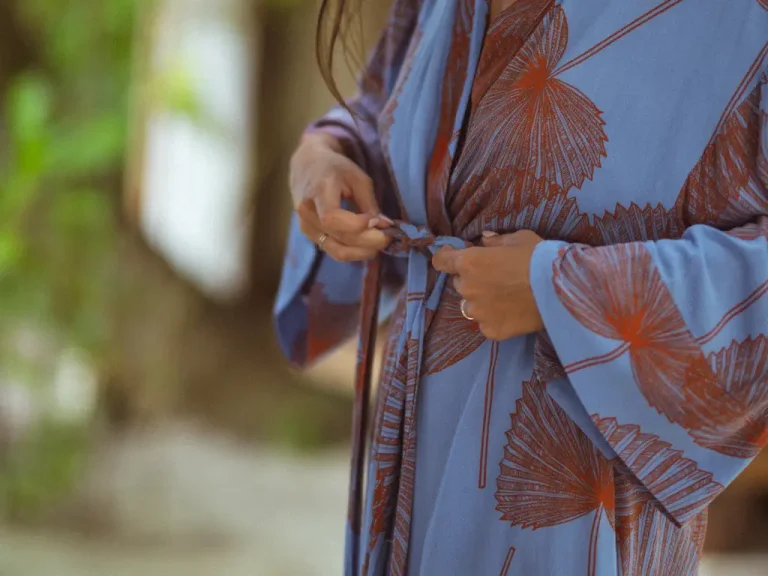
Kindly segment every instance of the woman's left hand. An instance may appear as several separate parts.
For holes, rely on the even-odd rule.
[[[453,275],[454,287],[466,301],[463,305],[463,311],[477,322],[482,333],[489,339],[499,341],[540,331],[544,326],[530,284],[529,268],[534,249],[543,239],[531,231],[524,230],[512,234],[488,236],[483,239],[483,247],[473,247],[460,250],[444,247],[433,256],[433,265],[439,271]]]

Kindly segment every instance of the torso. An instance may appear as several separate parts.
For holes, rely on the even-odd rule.
[[[739,0],[737,4],[713,0],[490,0],[487,33],[481,44],[471,29],[475,0],[454,0],[459,7],[448,54],[431,45],[405,66],[404,77],[386,109],[381,127],[407,220],[436,234],[476,242],[483,230],[506,232],[530,228],[545,238],[600,245],[678,237],[696,223],[730,229],[768,212],[768,198],[758,178],[768,167],[759,165],[760,99],[768,61],[768,0]],[[503,457],[515,452],[519,438],[531,442],[519,454],[528,459],[540,443],[557,451],[563,437],[551,438],[544,432],[555,421],[580,448],[570,457],[575,469],[584,464],[583,454],[595,454],[601,472],[593,478],[620,478],[595,447],[599,438],[587,438],[533,381],[535,342],[529,337],[492,344],[460,316],[459,294],[446,287],[424,335],[421,380],[412,379],[412,357],[393,356],[383,376],[374,448],[368,555],[374,558],[392,541],[384,520],[389,512],[393,472],[391,445],[403,427],[391,407],[404,402],[406,386],[419,385],[417,450],[403,450],[401,469],[408,471],[407,486],[415,494],[411,522],[410,574],[617,574],[617,558],[624,574],[695,574],[707,513],[680,530],[652,506],[645,506],[642,519],[653,531],[652,543],[631,540],[645,531],[640,521],[618,538],[613,525],[616,502],[609,499],[590,514],[559,521],[557,498],[549,522],[532,523],[522,502],[536,498],[538,477],[520,495],[518,482],[536,466],[508,465],[506,478]],[[425,294],[409,284],[392,335],[392,350],[407,336],[414,347],[413,312]],[[425,1],[423,28],[413,44],[431,42],[447,3]],[[509,427],[510,415],[527,413],[529,403],[547,418],[540,428]],[[439,94],[425,94],[426,79],[445,54],[448,64]],[[664,547],[668,569],[647,568]],[[432,147],[429,119],[440,113]],[[393,559],[402,569],[405,553],[395,547]],[[501,520],[498,513],[508,506],[516,509]],[[504,495],[505,482],[515,488]]]
[[[547,0],[492,0],[490,22],[457,152],[450,156],[447,142],[456,135],[452,114],[457,108],[456,97],[465,78],[461,71],[467,56],[466,39],[457,34],[443,88],[443,119],[431,163],[426,193],[430,228],[473,241],[486,228],[502,231],[531,228],[544,237],[593,244],[610,244],[640,235],[644,239],[676,238],[689,226],[703,223],[725,229],[747,222],[768,209],[754,178],[761,116],[757,113],[761,87],[765,80],[765,39],[758,34],[740,32],[758,26],[748,9],[740,17],[718,18],[712,14],[729,8],[716,4],[703,12],[693,4],[667,1],[668,20],[686,26],[686,48],[674,49],[680,30],[665,24],[664,12],[647,21],[639,17],[658,2],[644,1],[629,11],[621,1],[596,11]],[[711,37],[732,37],[728,50],[721,50]],[[691,66],[692,59],[708,62],[706,66]],[[637,55],[629,65],[627,48]],[[685,86],[685,98],[680,98],[680,86]],[[755,0],[753,12],[763,11]]]

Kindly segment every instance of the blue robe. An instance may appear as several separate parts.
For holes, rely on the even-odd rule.
[[[696,573],[706,529],[707,506],[746,467],[768,441],[768,8],[767,0],[520,0],[490,23],[486,0],[396,0],[389,24],[362,77],[360,93],[349,104],[357,117],[338,107],[309,128],[335,134],[347,154],[373,177],[384,213],[397,221],[392,247],[379,260],[365,265],[335,263],[301,235],[294,220],[275,314],[278,337],[287,357],[303,367],[359,332],[361,339],[352,488],[362,486],[360,429],[366,427],[365,409],[375,315],[392,318],[386,357],[374,407],[364,495],[351,491],[346,574],[351,575],[582,575],[683,576]],[[501,342],[488,341],[459,311],[460,298],[429,262],[438,247],[476,245],[485,229],[503,233],[531,229],[544,238],[531,260],[531,283],[546,331]]]

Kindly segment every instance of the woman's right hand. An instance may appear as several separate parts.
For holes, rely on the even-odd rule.
[[[386,226],[386,219],[381,215],[375,199],[372,180],[361,168],[343,154],[340,143],[330,135],[317,133],[306,135],[292,157],[290,172],[290,187],[301,230],[315,245],[327,234],[321,248],[337,261],[348,262],[370,260],[389,245],[390,239],[376,226]],[[342,200],[352,201],[358,212],[341,209]]]

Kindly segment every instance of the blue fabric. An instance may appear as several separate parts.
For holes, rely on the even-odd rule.
[[[346,565],[346,574],[475,575],[695,575],[706,529],[706,507],[768,443],[768,109],[768,3],[762,0],[520,1],[489,27],[485,0],[395,1],[393,16],[351,105],[366,113],[358,123],[336,110],[312,128],[334,132],[350,155],[374,175],[390,216],[399,218],[392,254],[406,266],[396,314],[376,410],[362,534],[350,534],[350,546],[359,540],[360,566]],[[532,287],[547,331],[502,342],[488,342],[457,313],[459,299],[444,276],[431,273],[430,257],[439,246],[476,243],[481,230],[532,229],[547,239],[537,247],[531,266]],[[362,268],[320,257],[295,227],[276,309],[278,335],[285,352],[301,365],[318,350],[330,350],[354,332],[355,323],[342,321],[357,314]],[[453,134],[448,151],[451,179],[444,186],[428,172],[445,122]],[[477,100],[469,94],[500,57],[509,60]],[[446,85],[460,77],[454,111],[445,120]],[[432,223],[448,219],[452,235],[437,235]],[[311,320],[335,317],[338,328]],[[318,284],[323,298],[310,297]]]

